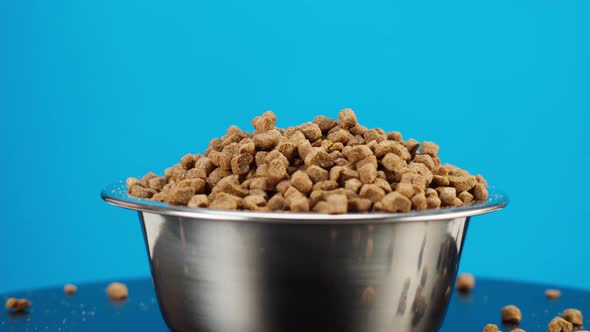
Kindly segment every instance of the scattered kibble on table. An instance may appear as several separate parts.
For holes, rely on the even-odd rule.
[[[573,330],[573,324],[560,317],[556,317],[550,321],[548,325],[548,332],[572,332]]]
[[[118,282],[114,282],[110,284],[109,284],[106,290],[108,297],[113,300],[122,300],[127,298],[128,296],[128,290],[126,285],[122,283]]]
[[[499,329],[497,325],[493,324],[488,324],[484,327],[483,332],[499,332]]]
[[[6,309],[7,309],[13,312],[23,312],[30,308],[32,304],[30,300],[24,299],[8,298],[6,301],[5,305]]]
[[[547,289],[545,292],[545,297],[546,295],[547,299],[555,300],[560,298],[561,294],[560,290],[554,289]]]
[[[568,309],[564,310],[562,314],[562,318],[573,324],[575,326],[579,326],[583,325],[583,316],[581,311],[577,309]]]
[[[501,316],[502,322],[508,323],[512,323],[516,324],[520,323],[521,319],[521,312],[519,308],[514,305],[508,305],[504,307],[503,307],[501,311]]]
[[[457,277],[456,284],[455,286],[458,291],[462,293],[470,293],[474,287],[475,285],[475,279],[473,275],[468,273],[462,273]]]
[[[72,295],[76,293],[77,291],[77,286],[72,284],[67,284],[65,285],[64,286],[64,293],[68,295]]]

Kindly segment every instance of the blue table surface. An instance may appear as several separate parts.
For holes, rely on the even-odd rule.
[[[0,313],[0,331],[158,331],[169,331],[160,314],[151,279],[124,280],[129,289],[129,298],[122,302],[112,302],[106,297],[105,288],[108,282],[101,282],[80,285],[77,293],[72,296],[66,296],[61,287],[22,291],[0,295],[4,301],[9,297],[26,297],[34,303],[28,313],[20,314],[5,312]],[[590,315],[590,291],[561,288],[562,294],[560,300],[547,300],[543,293],[549,287],[545,285],[486,279],[478,279],[475,291],[470,296],[453,295],[441,332],[468,331],[481,331],[486,323],[497,323],[503,331],[510,331],[512,327],[500,325],[500,309],[506,304],[514,304],[520,307],[522,312],[521,328],[527,331],[546,331],[548,322],[563,310],[569,308],[577,308]]]

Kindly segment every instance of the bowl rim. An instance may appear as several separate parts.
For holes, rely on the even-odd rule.
[[[103,188],[101,192],[101,198],[108,203],[120,207],[141,212],[195,219],[276,223],[345,224],[388,223],[400,222],[445,220],[468,217],[485,214],[499,210],[507,206],[509,202],[509,196],[488,186],[489,196],[488,201],[464,206],[397,213],[367,213],[325,214],[314,212],[262,212],[242,210],[227,210],[204,208],[191,208],[183,206],[177,206],[128,196],[125,181],[121,180]]]

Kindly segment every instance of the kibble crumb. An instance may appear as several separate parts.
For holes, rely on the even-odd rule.
[[[27,310],[27,309],[31,307],[32,303],[27,299],[8,298],[5,303],[5,307],[9,310],[16,313],[17,312],[23,312]]]
[[[67,284],[65,285],[64,286],[64,293],[68,295],[72,295],[76,293],[77,291],[77,286],[72,284]]]
[[[573,330],[573,324],[560,317],[556,317],[550,321],[548,325],[548,332],[572,332]]]
[[[350,109],[344,109],[339,112],[338,117],[338,124],[343,128],[351,128],[355,126],[356,126],[357,122],[356,116],[354,112]]]
[[[475,279],[473,275],[468,273],[463,273],[459,275],[458,275],[455,286],[458,291],[462,293],[470,293],[474,287],[475,285]]]
[[[108,297],[113,300],[122,300],[127,298],[128,296],[128,289],[126,285],[122,283],[118,282],[114,282],[110,284],[109,284],[106,290]]]
[[[554,289],[548,289],[545,291],[545,295],[547,299],[555,300],[560,298],[561,294],[560,290]]]
[[[514,305],[508,305],[504,307],[503,307],[501,311],[501,316],[502,322],[508,323],[512,323],[516,324],[520,323],[521,319],[521,312],[519,308]]]
[[[484,327],[483,332],[499,332],[499,329],[497,325],[493,324],[488,324]]]
[[[565,309],[562,314],[562,318],[573,324],[575,326],[579,326],[583,325],[583,318],[582,313],[580,310],[576,309]]]

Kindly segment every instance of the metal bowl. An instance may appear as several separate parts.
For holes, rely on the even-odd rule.
[[[436,331],[443,320],[457,270],[469,218],[503,208],[509,202],[504,195],[492,193],[488,202],[469,206],[405,213],[383,213],[332,215],[304,213],[229,211],[180,207],[128,197],[124,183],[120,182],[104,189],[101,195],[104,200],[114,205],[138,211],[148,252],[152,275],[162,314],[169,327],[175,331],[220,332],[365,332]]]

